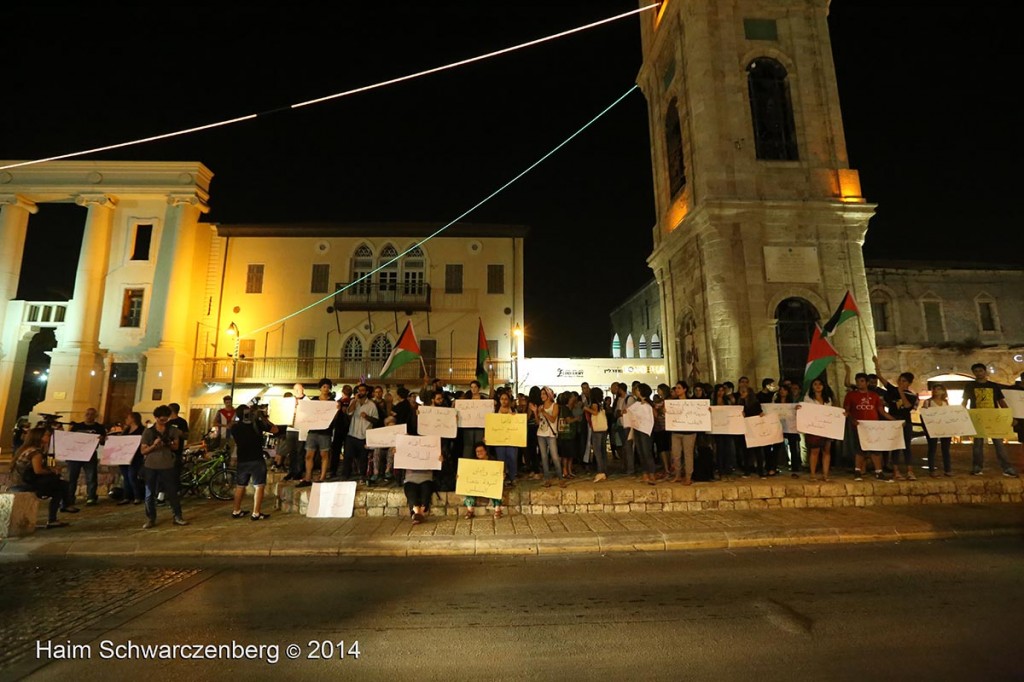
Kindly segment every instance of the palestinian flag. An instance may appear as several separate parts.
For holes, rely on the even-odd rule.
[[[832,336],[839,325],[848,320],[859,315],[859,310],[855,302],[851,293],[847,291],[835,312],[822,328],[822,335],[826,338]]]
[[[822,374],[839,354],[823,334],[820,326],[816,325],[807,357],[803,386],[805,391],[809,391],[811,382]]]
[[[480,384],[481,388],[488,388],[488,373],[486,368],[486,364],[489,357],[487,339],[483,329],[481,320],[479,325],[476,373],[477,380]]]
[[[419,344],[412,326],[411,321],[409,321],[391,352],[381,371],[380,378],[385,378],[400,367],[412,361],[422,358]]]

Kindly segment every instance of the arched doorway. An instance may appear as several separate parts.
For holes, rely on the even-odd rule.
[[[814,306],[804,299],[795,297],[783,300],[776,309],[775,314],[777,320],[776,333],[780,379],[787,378],[803,382],[808,353],[816,324],[820,318]]]

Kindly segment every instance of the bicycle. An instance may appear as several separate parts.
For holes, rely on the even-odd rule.
[[[232,500],[236,483],[236,471],[229,466],[231,454],[230,448],[225,446],[208,452],[205,441],[196,445],[187,447],[183,453],[183,466],[178,491],[183,495],[189,494],[198,495],[205,489],[210,497],[220,500]]]

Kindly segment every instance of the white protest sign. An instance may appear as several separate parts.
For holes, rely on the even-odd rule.
[[[672,399],[664,401],[665,409],[665,430],[672,431],[706,432],[712,430],[712,414],[710,408],[710,400],[704,399]]]
[[[481,429],[485,428],[486,415],[495,412],[494,407],[494,402],[489,399],[471,400],[473,399],[459,399],[454,401],[456,411],[458,420],[457,425],[460,428],[476,428]]]
[[[743,410],[743,406],[711,406],[711,430],[714,435],[746,435]]]
[[[100,464],[108,466],[123,465],[130,465],[136,451],[139,447],[141,440],[141,435],[129,435],[125,436],[109,436],[102,448],[100,456]]]
[[[1004,397],[1008,407],[1011,409],[1013,418],[1018,419],[1024,419],[1024,390],[1007,389],[1003,391]]]
[[[271,397],[268,402],[268,413],[267,418],[272,424],[280,426],[292,426],[295,419],[296,405],[297,400],[293,397]]]
[[[904,420],[882,421],[860,420],[857,424],[858,435],[862,450],[866,452],[903,450],[905,446],[903,432]]]
[[[438,470],[442,469],[440,436],[435,435],[431,436],[398,435],[395,439],[396,443],[396,451],[394,461],[394,469],[425,470]]]
[[[455,438],[457,434],[457,414],[455,408],[420,406],[418,410],[418,418],[417,425],[419,435],[425,435],[438,436],[444,438]]]
[[[81,432],[53,431],[54,454],[56,459],[64,461],[77,461],[86,462],[90,461],[98,445],[100,436],[96,434]]]
[[[349,518],[353,517],[354,500],[356,492],[356,481],[346,482],[314,482],[311,491],[306,514],[307,518]]]
[[[653,430],[654,424],[654,416],[652,406],[647,403],[636,402],[629,406],[627,413],[631,418],[631,427],[645,434],[650,435]]]
[[[320,430],[329,428],[338,411],[338,403],[331,400],[324,401],[316,400],[299,400],[296,407],[294,426],[299,432],[299,441],[306,440],[309,430]]]
[[[798,433],[796,403],[767,403],[762,405],[763,412],[768,413],[773,413],[778,415],[784,433]]]
[[[796,412],[797,430],[801,433],[840,441],[844,439],[846,419],[843,408],[809,402],[799,403],[799,408]]]
[[[777,414],[765,413],[761,415],[744,418],[746,447],[751,448],[771,445],[785,441],[782,426]]]
[[[366,432],[366,440],[365,447],[370,449],[395,447],[397,435],[407,435],[407,424],[399,424],[384,427],[369,429]]]
[[[976,431],[975,426],[966,407],[959,405],[948,405],[944,406],[934,406],[919,410],[929,438],[939,438],[971,435],[975,435]]]

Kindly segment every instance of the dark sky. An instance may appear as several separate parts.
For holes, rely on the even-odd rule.
[[[0,108],[0,159],[38,158],[133,139],[278,107],[456,61],[634,9],[635,2],[569,2],[374,3],[354,10],[339,2],[334,9],[176,8],[55,10],[45,4],[9,9],[4,44],[4,106]],[[295,221],[433,221],[442,226],[516,175],[632,86],[641,63],[638,20],[634,17],[546,44],[418,80],[221,129],[84,158],[201,161],[214,171],[209,220],[222,223]],[[851,166],[860,170],[865,197],[880,205],[865,246],[866,258],[966,260],[1024,264],[1021,250],[1008,252],[1023,218],[1015,184],[1020,137],[1013,95],[1020,49],[1012,20],[1000,6],[954,4],[832,1],[830,23]],[[645,262],[652,247],[653,204],[645,101],[637,90],[592,128],[466,220],[529,225],[525,289],[530,356],[603,356],[609,352],[608,312],[653,277]],[[45,205],[32,223],[21,296],[41,299],[71,288],[82,224],[76,208]],[[541,303],[557,291],[556,303]]]

